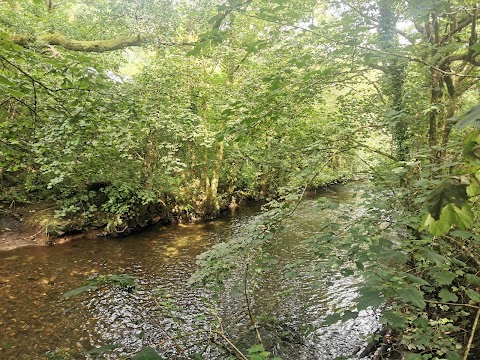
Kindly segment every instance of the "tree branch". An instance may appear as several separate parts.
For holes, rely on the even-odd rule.
[[[355,48],[376,53],[390,56],[405,59],[411,62],[419,63],[424,65],[431,69],[436,71],[443,75],[448,75],[462,77],[479,78],[480,76],[474,75],[466,75],[450,71],[446,71],[442,69],[437,66],[431,64],[427,61],[421,58],[414,57],[407,54],[392,52],[394,51],[386,51],[363,45],[353,45]],[[347,42],[339,41],[317,31],[302,26],[283,23],[279,21],[275,21],[258,16],[255,15],[242,13],[244,16],[261,20],[268,22],[290,27],[293,29],[301,30],[315,35],[323,38],[339,45],[351,47],[353,46]],[[477,62],[470,60],[473,65],[477,65]],[[383,71],[383,69],[379,66],[376,67],[376,69]],[[373,67],[372,64],[367,64],[371,67]]]
[[[357,147],[363,148],[368,150],[371,152],[381,155],[394,161],[398,161],[398,159],[394,156],[380,150],[354,140],[350,139],[352,141],[356,144],[357,144]]]
[[[440,44],[444,44],[448,42],[454,35],[458,33],[470,24],[471,24],[473,20],[472,17],[468,17],[459,23],[447,34],[442,37],[440,41]]]
[[[407,40],[413,45],[415,44],[415,39],[414,37],[409,35],[404,31],[397,28],[395,28],[394,31],[401,36]]]
[[[46,34],[35,37],[28,37],[21,35],[10,35],[9,40],[14,43],[23,46],[33,45],[40,46],[48,46],[57,45],[71,51],[94,52],[107,52],[132,47],[144,45],[148,40],[156,40],[157,45],[170,46],[192,46],[196,44],[189,42],[182,42],[178,43],[161,41],[154,35],[140,35],[129,37],[121,37],[105,40],[97,40],[87,41],[70,39],[61,34]]]
[[[219,30],[220,27],[225,18],[234,11],[252,2],[254,0],[245,0],[245,1],[232,7],[226,9],[215,16],[216,20],[212,27],[214,29]]]

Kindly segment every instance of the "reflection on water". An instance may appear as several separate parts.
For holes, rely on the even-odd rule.
[[[47,352],[62,349],[74,349],[77,354],[89,349],[94,345],[116,344],[122,347],[107,358],[118,359],[120,353],[132,353],[144,346],[157,346],[174,333],[177,325],[168,317],[173,314],[183,319],[182,331],[195,331],[207,325],[199,316],[207,312],[201,290],[193,290],[187,286],[188,279],[195,270],[195,257],[218,242],[227,241],[246,225],[258,209],[257,205],[240,209],[233,217],[227,216],[206,223],[152,228],[148,231],[122,239],[83,240],[53,247],[22,248],[0,254],[0,359],[43,359]],[[275,350],[290,359],[329,359],[342,354],[351,354],[361,343],[361,336],[375,326],[372,314],[363,313],[359,319],[322,328],[321,321],[333,306],[347,305],[355,295],[355,278],[333,277],[319,281],[314,275],[318,260],[307,256],[300,241],[316,232],[321,225],[339,215],[334,212],[315,211],[315,200],[312,196],[304,201],[285,227],[272,250],[281,265],[302,258],[308,260],[297,268],[299,276],[286,281],[276,272],[269,273],[256,300],[258,308],[270,309],[271,325],[276,330],[294,329],[290,335],[284,335],[284,347]],[[61,298],[64,292],[80,286],[88,277],[110,273],[128,273],[138,278],[139,288],[131,293],[112,287],[103,287],[99,290],[70,299]],[[239,311],[229,296],[225,295],[225,324],[237,329],[236,340],[248,342],[247,321],[236,316]],[[342,187],[326,195],[338,198],[348,207],[348,194]],[[306,325],[314,330],[298,340],[292,334]],[[175,305],[166,316],[166,303],[158,304],[158,298],[171,300]],[[278,290],[296,290],[285,298],[275,298]],[[174,347],[164,356],[174,359],[179,350]],[[214,353],[210,353],[208,358],[221,358]]]

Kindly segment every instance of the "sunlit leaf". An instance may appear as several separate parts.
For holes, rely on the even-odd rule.
[[[475,55],[480,53],[480,42],[478,42],[474,44],[469,48],[474,51],[474,57]]]
[[[0,84],[0,90],[1,90],[9,94],[10,95],[19,99],[23,98],[25,95],[25,94],[17,90],[11,88],[7,86]]]
[[[249,354],[254,354],[265,351],[264,346],[260,344],[256,344],[252,346],[247,350]]]
[[[2,75],[0,73],[0,84],[3,84],[8,86],[13,87],[15,86],[13,82],[12,82],[8,79]]]
[[[471,208],[469,204],[464,204],[463,208],[457,208],[459,207],[449,204],[442,210],[440,218],[436,221],[430,214],[424,219],[423,227],[427,228],[434,235],[439,236],[444,234],[449,231],[452,225],[456,225],[461,229],[471,228],[473,224],[474,219],[474,215]]]
[[[435,220],[439,220],[442,211],[448,204],[453,204],[460,208],[462,207],[464,203],[468,200],[468,196],[466,190],[468,185],[460,183],[458,180],[454,179],[444,181],[433,190],[430,194],[427,200],[427,208],[429,212]]]

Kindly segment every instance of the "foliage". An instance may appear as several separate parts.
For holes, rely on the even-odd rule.
[[[67,360],[72,359],[72,355],[70,350],[68,349],[58,349],[54,351],[50,351],[45,354],[46,358],[50,360]]]
[[[84,286],[71,290],[65,293],[62,297],[69,298],[75,296],[87,291],[92,290],[96,290],[99,286],[107,284],[111,284],[116,286],[122,289],[127,291],[131,291],[136,288],[137,284],[135,278],[129,275],[125,274],[109,274],[107,275],[100,275],[93,278],[87,281]]]
[[[134,360],[159,360],[163,359],[163,358],[159,356],[157,352],[152,348],[148,347],[146,347],[142,349],[142,350],[135,354],[135,356],[131,359]]]
[[[343,223],[329,223],[323,234],[304,241],[312,254],[325,259],[324,267],[343,275],[362,274],[355,307],[338,309],[325,321],[354,318],[362,309],[373,307],[383,309],[382,322],[396,331],[391,351],[408,352],[407,358],[457,358],[470,353],[477,328],[471,311],[478,308],[478,196],[480,192],[479,152],[480,141],[478,95],[478,5],[463,1],[428,1],[421,4],[396,0],[358,1],[199,1],[32,1],[0,2],[0,201],[9,202],[56,201],[56,216],[77,220],[80,229],[103,226],[108,234],[117,234],[145,226],[159,216],[191,220],[215,216],[220,210],[248,198],[268,200],[265,212],[233,242],[218,244],[198,258],[200,269],[191,279],[219,295],[226,283],[237,276],[235,288],[241,293],[260,344],[259,325],[249,301],[262,287],[257,275],[278,265],[267,251],[281,225],[295,210],[304,192],[343,179],[365,176],[374,180],[375,192],[363,191],[358,198],[366,212],[360,216],[343,213]],[[130,289],[135,284],[127,275],[110,275],[89,280],[84,286],[66,293],[66,298],[111,282]],[[251,359],[268,358],[271,354],[258,344],[248,351]],[[290,264],[285,274],[294,277],[296,264]],[[319,206],[337,206],[324,200]],[[122,39],[133,36],[134,41],[122,43]],[[84,44],[81,52],[71,44]]]

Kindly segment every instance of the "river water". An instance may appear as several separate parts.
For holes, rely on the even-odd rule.
[[[182,354],[203,349],[202,332],[220,318],[227,335],[241,347],[254,341],[254,332],[245,313],[245,307],[228,291],[220,296],[221,304],[215,317],[203,298],[212,296],[199,288],[192,289],[187,283],[196,268],[195,257],[216,244],[233,238],[245,229],[259,211],[259,205],[253,204],[209,222],[155,227],[141,233],[118,239],[81,240],[52,247],[29,247],[0,253],[0,359],[97,359],[100,355],[84,355],[91,347],[114,343],[118,348],[101,356],[107,359],[127,359],[144,346],[155,347],[166,358],[180,358]],[[319,279],[311,274],[318,273],[317,262],[322,261],[309,255],[300,241],[316,233],[322,225],[337,218],[340,212],[350,211],[358,205],[345,186],[338,186],[319,195],[340,201],[339,210],[320,210],[315,195],[305,199],[277,237],[273,252],[280,266],[304,259],[304,263],[296,268],[297,275],[289,279],[274,270],[265,276],[252,306],[263,326],[260,330],[271,351],[285,359],[307,359],[332,360],[337,356],[350,356],[365,345],[364,336],[378,327],[375,313],[367,311],[361,312],[359,318],[324,327],[321,322],[333,308],[350,305],[361,276],[343,277],[330,272]],[[113,286],[102,286],[97,290],[67,299],[61,295],[80,286],[94,275],[129,274],[138,278],[138,287],[133,291],[126,291]],[[203,357],[211,359],[228,358],[214,349],[205,351]],[[285,290],[294,290],[281,298],[279,293]],[[175,343],[165,340],[176,336],[180,339]]]

